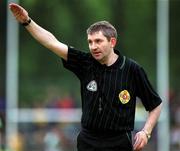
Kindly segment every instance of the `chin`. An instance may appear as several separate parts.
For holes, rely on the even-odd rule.
[[[102,60],[102,58],[101,57],[93,56],[94,59],[98,61]]]

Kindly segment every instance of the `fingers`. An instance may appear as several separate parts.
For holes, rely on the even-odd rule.
[[[144,148],[145,144],[143,141],[139,141],[134,147],[134,151],[140,151]]]
[[[21,10],[24,9],[20,6],[14,3],[10,3],[9,6],[10,10],[14,13],[18,13],[23,11]]]
[[[141,142],[141,141],[138,135],[136,135],[134,139],[135,139],[134,145],[133,146],[134,150],[135,150],[139,149]]]
[[[22,23],[27,21],[29,17],[28,18],[28,13],[24,8],[19,5],[14,3],[10,3],[9,6],[10,9],[13,14],[18,21]]]
[[[147,143],[148,140],[147,139],[146,135],[142,132],[141,131],[136,134],[134,140],[135,138],[135,142],[133,146],[133,147],[135,151],[140,151],[144,148]]]

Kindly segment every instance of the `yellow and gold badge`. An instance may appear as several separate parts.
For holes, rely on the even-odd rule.
[[[122,104],[124,104],[128,103],[130,99],[130,95],[128,91],[126,90],[124,90],[119,93],[119,98]]]

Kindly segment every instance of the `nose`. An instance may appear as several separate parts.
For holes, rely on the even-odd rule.
[[[90,49],[94,50],[97,49],[97,46],[95,42],[93,42],[89,45]]]

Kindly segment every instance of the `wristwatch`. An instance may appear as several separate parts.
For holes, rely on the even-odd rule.
[[[28,18],[29,19],[25,22],[21,24],[24,26],[28,26],[31,22],[31,18]]]
[[[143,129],[142,131],[144,132],[148,140],[151,138],[151,133],[150,133],[147,131]]]

